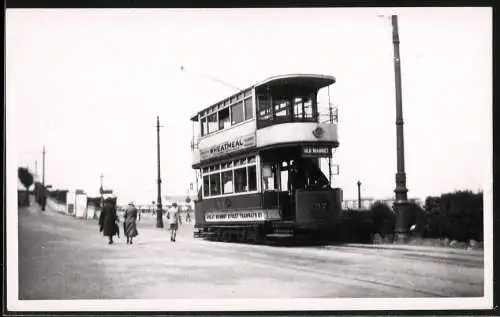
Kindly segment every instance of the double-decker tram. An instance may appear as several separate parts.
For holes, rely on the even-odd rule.
[[[321,236],[331,234],[342,219],[342,189],[331,187],[329,180],[320,169],[320,157],[331,157],[332,149],[338,147],[337,123],[320,123],[317,98],[319,90],[335,83],[335,77],[326,75],[296,74],[271,77],[200,111],[191,118],[195,127],[192,146],[193,156],[192,167],[197,170],[201,184],[195,207],[195,229],[198,235],[224,241],[247,241],[261,242],[268,238],[286,238],[301,236]]]

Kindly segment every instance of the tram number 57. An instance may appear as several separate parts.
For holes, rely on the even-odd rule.
[[[314,203],[313,208],[316,210],[326,210],[328,207],[328,202],[326,201],[322,201],[324,202],[320,202]]]

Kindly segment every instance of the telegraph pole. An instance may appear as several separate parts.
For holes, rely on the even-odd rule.
[[[404,160],[404,142],[403,125],[402,100],[401,77],[401,65],[399,48],[398,15],[392,15],[393,42],[394,50],[395,89],[396,97],[396,126],[397,148],[397,172],[395,176],[395,184],[396,182],[394,208],[397,214],[397,220],[395,229],[397,238],[400,242],[404,242],[406,240],[408,233],[407,223],[409,219],[409,215],[407,195],[405,167]]]
[[[46,200],[46,196],[45,179],[45,155],[46,151],[45,150],[45,146],[43,146],[43,150],[42,155],[43,153],[42,159],[43,157],[42,164],[42,189],[43,187],[42,196],[42,206],[41,208],[43,212],[45,210]]]
[[[357,184],[358,188],[358,208],[361,209],[361,193],[360,189],[361,185],[361,182],[358,180]]]
[[[157,116],[157,126],[156,124],[157,132],[157,185],[157,219],[156,228],[163,228],[163,221],[162,217],[163,213],[162,211],[161,192],[161,186],[160,165],[160,131],[159,116]]]
[[[103,192],[104,194],[103,181],[103,174],[101,174],[100,177],[100,191],[101,201],[101,205],[100,207],[102,208],[104,204],[104,199]]]

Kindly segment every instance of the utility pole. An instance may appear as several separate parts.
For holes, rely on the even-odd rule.
[[[101,174],[100,177],[100,189],[101,203],[101,207],[100,205],[101,209],[104,203],[104,199],[103,192],[104,194],[103,181],[103,174]]]
[[[41,208],[43,212],[45,210],[46,200],[46,196],[45,179],[45,155],[46,151],[45,150],[45,146],[43,146],[43,154],[42,159],[43,157],[42,164],[42,206]]]
[[[401,65],[399,48],[398,17],[397,15],[392,15],[392,20],[394,55],[395,84],[396,102],[396,126],[397,148],[397,171],[395,178],[396,187],[394,191],[395,193],[395,201],[393,206],[397,214],[396,228],[395,228],[397,240],[404,243],[408,234],[407,223],[409,219],[406,180],[404,157],[404,142],[403,125],[402,100],[401,77]]]
[[[357,184],[358,188],[358,208],[361,209],[361,193],[360,188],[362,183],[358,180]]]
[[[160,162],[160,131],[159,116],[157,116],[157,126],[156,124],[157,132],[157,185],[157,219],[156,228],[163,228],[163,220],[162,218],[163,214],[162,210],[161,193],[161,183]]]

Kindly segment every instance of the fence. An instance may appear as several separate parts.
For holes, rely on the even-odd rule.
[[[84,219],[96,219],[94,218],[98,216],[98,214],[95,207],[91,205],[85,207],[85,209],[80,212],[79,211],[78,217],[77,216],[74,212],[71,214],[68,213],[67,206],[66,204],[59,202],[55,199],[51,197],[50,197],[48,198],[47,199],[47,206],[52,209],[58,212],[65,214],[71,215],[75,217]]]
[[[353,199],[343,200],[342,204],[342,208],[345,209],[356,209],[354,210],[363,209],[370,209],[375,202],[381,202],[388,205],[392,207],[393,204],[395,200],[394,198],[379,199],[369,198],[364,198],[366,199],[361,199],[361,207],[359,207],[359,203],[358,199]],[[408,201],[417,203],[418,205],[422,207],[424,206],[424,202],[419,199],[413,198],[409,199],[408,200]]]

